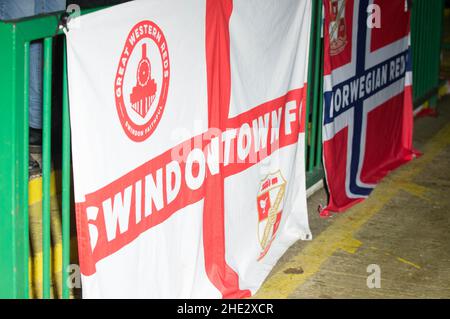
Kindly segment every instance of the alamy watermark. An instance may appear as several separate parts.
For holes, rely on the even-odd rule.
[[[369,275],[367,278],[366,283],[368,288],[370,289],[377,288],[381,288],[381,269],[379,265],[375,264],[371,264],[367,266],[367,273],[369,273]]]

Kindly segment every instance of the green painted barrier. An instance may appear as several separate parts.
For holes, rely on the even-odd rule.
[[[440,70],[440,60],[442,37],[442,31],[444,7],[444,0],[412,0],[411,31],[411,40],[413,63],[413,92],[414,106],[418,107],[428,100],[431,107],[435,107],[437,101],[440,82],[439,78]]]
[[[0,42],[2,46],[0,53],[0,136],[0,192],[2,196],[0,203],[0,298],[26,298],[30,297],[29,280],[29,257],[30,253],[29,240],[28,205],[28,139],[29,131],[28,127],[29,67],[30,42],[37,40],[44,40],[43,89],[43,168],[42,177],[43,181],[42,226],[43,285],[42,289],[44,298],[49,298],[51,294],[50,251],[51,242],[50,233],[50,189],[51,155],[52,62],[52,39],[62,32],[58,29],[59,15],[54,14],[7,22],[0,22]],[[69,241],[70,237],[70,202],[66,199],[70,197],[70,141],[67,135],[69,124],[67,102],[64,105],[62,122],[65,134],[63,142],[64,155],[63,174],[64,184],[62,191],[64,200],[62,205],[63,235],[63,265],[68,265],[70,253]],[[63,285],[63,297],[69,297],[69,290],[67,285]],[[67,273],[63,271],[63,283],[67,278]]]

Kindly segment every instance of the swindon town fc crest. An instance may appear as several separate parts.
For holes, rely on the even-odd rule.
[[[132,28],[126,40],[119,62],[115,79],[114,88],[116,107],[121,125],[127,136],[134,141],[139,142],[146,140],[156,128],[163,114],[168,94],[170,75],[170,67],[168,46],[162,30],[153,21],[141,21]]]
[[[330,43],[330,55],[333,56],[338,54],[342,52],[347,44],[348,40],[347,39],[346,23],[345,16],[346,0],[331,0],[330,7],[330,23],[329,27]]]
[[[261,182],[257,197],[258,223],[258,234],[261,250],[258,260],[261,260],[267,253],[275,237],[280,224],[286,188],[286,181],[282,175],[280,170],[274,173],[267,175]]]

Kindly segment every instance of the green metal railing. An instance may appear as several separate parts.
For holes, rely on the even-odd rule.
[[[439,78],[442,30],[444,6],[444,0],[413,0],[412,5],[411,28],[411,39],[413,62],[413,96],[415,108],[421,105],[426,101],[429,101],[431,107],[435,107],[437,100],[440,82]]]
[[[51,156],[55,145],[51,144],[52,107],[62,107],[62,160],[61,171],[62,259],[62,298],[69,298],[70,291],[67,285],[68,274],[67,270],[70,262],[70,220],[71,192],[70,137],[66,58],[64,45],[62,73],[62,103],[52,103],[52,81],[55,77],[52,71],[53,51],[53,44],[55,37],[64,37],[58,26],[61,17],[56,14],[0,23],[0,177],[0,192],[3,196],[0,205],[0,298],[26,298],[30,297],[29,258],[30,254],[29,239],[28,186],[28,135],[29,63],[30,41],[43,40],[44,52],[43,79],[43,120],[42,221],[42,296],[50,299],[52,288],[51,275],[50,194]],[[413,61],[414,79],[414,99],[417,103],[424,99],[432,98],[433,94],[439,83],[439,59],[441,20],[437,17],[442,16],[442,0],[416,0],[413,7],[412,28]],[[321,130],[323,96],[322,91],[323,67],[322,10],[321,1],[313,0],[308,78],[306,140],[306,171],[308,187],[323,179]]]
[[[0,104],[0,192],[2,196],[0,203],[0,297],[15,298],[26,298],[30,297],[29,265],[30,249],[29,245],[28,174],[28,137],[29,133],[28,124],[30,49],[30,42],[43,39],[43,140],[42,163],[42,274],[42,298],[51,298],[51,262],[50,257],[51,243],[50,220],[51,131],[51,122],[52,100],[52,84],[53,38],[62,32],[58,29],[59,15],[55,14],[0,23]],[[70,251],[70,145],[67,89],[66,78],[64,75],[64,96],[62,105],[63,111],[62,123],[64,132],[62,142],[63,153],[62,174],[63,181],[62,194],[62,249],[63,253],[62,290],[62,297],[69,298],[69,289],[66,284],[68,275],[66,270],[69,263]]]
[[[307,117],[305,134],[306,142],[306,176],[308,188],[323,179],[324,173],[322,163],[322,139],[321,135],[322,131],[322,124],[323,80],[323,52],[322,23],[322,5],[321,1],[312,1],[312,9],[311,36],[309,50],[308,84],[307,101]]]

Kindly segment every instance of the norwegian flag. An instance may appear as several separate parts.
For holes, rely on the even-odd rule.
[[[412,65],[410,49],[410,13],[405,0],[324,0],[325,19],[324,24],[324,42],[325,46],[324,71],[323,157],[329,193],[329,202],[327,207],[321,211],[321,216],[327,216],[332,212],[341,212],[368,197],[378,182],[392,170],[413,158],[415,154],[412,148],[412,130],[413,126],[412,103]]]

